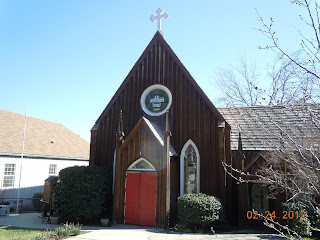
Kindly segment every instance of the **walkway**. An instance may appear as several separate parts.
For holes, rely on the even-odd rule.
[[[43,223],[43,218],[40,217],[40,213],[22,213],[20,214],[11,214],[8,216],[0,216],[0,226],[8,226],[25,228],[38,229],[45,229],[43,230],[50,229],[48,230],[54,229],[60,226],[61,225],[55,224],[51,224]],[[88,226],[84,226],[83,225],[82,230],[89,230],[87,231],[98,230],[102,228],[100,227]]]
[[[153,227],[144,227],[120,224],[108,228],[96,226],[82,226],[82,229],[89,232],[78,236],[68,238],[68,240],[140,240],[209,240],[213,239],[236,240],[279,240],[283,238],[273,234],[264,234],[250,233],[252,230],[243,230],[236,233],[212,234],[189,234],[173,232]],[[20,214],[11,214],[8,216],[0,216],[0,226],[9,226],[25,228],[42,229],[53,229],[58,227],[61,225],[47,224],[42,222],[42,218],[39,217],[40,213],[24,213]]]
[[[173,232],[157,228],[147,227],[143,227],[128,225],[124,225],[120,224],[122,225],[117,225],[104,230],[99,230],[80,235],[73,237],[67,239],[70,240],[223,240],[278,240],[283,239],[277,235],[267,234],[255,234],[237,233],[215,234],[217,235],[209,234],[189,234]]]

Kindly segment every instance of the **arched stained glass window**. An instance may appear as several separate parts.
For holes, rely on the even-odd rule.
[[[196,146],[192,140],[189,140],[184,146],[181,152],[180,161],[180,194],[181,196],[185,194],[195,193],[199,193],[200,187],[200,158],[198,150]]]

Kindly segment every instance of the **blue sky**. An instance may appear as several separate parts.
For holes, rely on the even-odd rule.
[[[62,124],[89,141],[91,128],[156,32],[157,24],[149,19],[160,6],[170,17],[162,23],[162,30],[168,43],[191,74],[212,101],[218,96],[219,92],[214,84],[213,76],[219,67],[226,67],[230,64],[236,64],[242,56],[246,56],[249,62],[255,62],[261,69],[276,56],[270,51],[258,50],[257,46],[264,45],[268,42],[255,28],[261,27],[255,7],[265,19],[273,17],[280,41],[288,50],[297,48],[295,40],[297,36],[294,26],[298,26],[299,7],[290,4],[290,0],[243,0],[217,1],[213,0],[201,1],[157,1],[145,0],[141,1],[71,0],[66,1],[62,0],[49,1],[37,0],[0,0],[0,109],[24,114],[26,103],[28,103],[28,115]]]

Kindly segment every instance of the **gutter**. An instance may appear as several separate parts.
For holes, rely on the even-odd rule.
[[[73,161],[71,160],[80,161],[89,161],[89,157],[87,158],[70,157],[52,156],[38,155],[24,154],[23,157],[26,158],[43,159],[61,160],[66,160]],[[6,157],[21,158],[21,154],[7,153],[0,153],[0,157]]]

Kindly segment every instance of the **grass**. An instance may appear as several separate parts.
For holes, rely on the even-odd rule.
[[[5,226],[0,226],[0,240],[30,240],[53,239],[63,239],[68,237],[71,235],[77,235],[85,233],[84,231],[81,231],[81,225],[77,224],[75,226],[72,222],[71,224],[65,223],[67,224],[62,225],[54,230],[49,231],[21,228]]]
[[[320,240],[320,238],[316,237],[305,237],[302,239],[307,240]],[[286,234],[287,237],[290,237],[290,235]]]
[[[304,240],[319,240],[319,238],[315,237],[304,237]]]
[[[18,228],[6,226],[0,226],[0,240],[8,240],[16,238],[18,238],[22,240],[28,240],[33,237],[40,236],[42,235],[44,231],[42,230],[38,230],[28,229]]]

